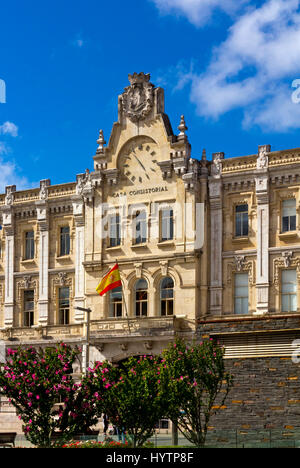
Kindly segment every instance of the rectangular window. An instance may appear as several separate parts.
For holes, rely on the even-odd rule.
[[[234,292],[234,312],[239,315],[244,314],[248,314],[248,273],[235,273]]]
[[[247,203],[242,205],[237,205],[235,208],[235,236],[237,237],[248,236],[248,207]]]
[[[173,209],[169,208],[165,209],[161,209],[161,241],[173,240],[174,236],[174,218]]]
[[[135,216],[134,223],[134,229],[135,233],[134,240],[135,244],[139,244],[146,243],[147,241],[147,216],[145,211],[141,211],[141,212],[138,211]]]
[[[109,243],[110,247],[114,247],[122,245],[121,244],[121,231],[120,216],[118,215],[113,215],[110,217],[110,221],[109,232],[110,238]]]
[[[32,327],[34,324],[34,291],[32,290],[28,290],[24,291],[24,326],[27,327]]]
[[[296,270],[283,270],[281,276],[281,306],[282,312],[297,312],[297,275]]]
[[[60,256],[70,255],[70,230],[69,226],[64,226],[66,227],[61,227],[60,232]]]
[[[296,200],[294,199],[286,199],[288,200],[283,200],[282,205],[282,230],[283,234],[285,232],[292,231],[296,230]]]
[[[69,293],[70,295],[69,287],[63,287],[59,288],[59,324],[62,325],[66,325],[70,323],[69,321],[70,315],[70,300]]]
[[[25,233],[25,260],[33,259],[34,257],[34,231],[29,231]]]
[[[109,313],[112,318],[122,317],[122,289],[123,288],[120,287],[116,288],[110,292],[110,308]]]

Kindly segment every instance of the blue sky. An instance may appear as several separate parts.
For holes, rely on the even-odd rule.
[[[2,3],[0,21],[0,79],[6,84],[6,99],[4,104],[0,94],[0,192],[4,191],[5,185],[14,184],[20,189],[38,185],[41,179],[50,178],[53,184],[74,181],[77,174],[92,168],[99,130],[103,129],[107,142],[113,125],[117,118],[117,97],[128,84],[128,73],[144,71],[151,74],[151,82],[165,88],[166,111],[176,134],[181,114],[185,115],[193,157],[199,158],[204,147],[209,158],[213,152],[224,151],[227,157],[231,157],[256,153],[258,145],[271,144],[274,150],[300,147],[300,94],[292,85],[294,80],[300,79],[300,9],[298,0],[147,0],[100,2],[96,0],[27,0],[12,0]]]

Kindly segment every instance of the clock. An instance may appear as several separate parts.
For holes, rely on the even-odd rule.
[[[119,161],[119,166],[124,176],[133,184],[143,184],[152,181],[155,177],[156,179],[158,174],[157,157],[157,150],[156,145],[151,141],[136,141],[128,145],[124,151],[123,151]]]

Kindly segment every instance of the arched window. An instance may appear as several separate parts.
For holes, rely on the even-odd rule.
[[[122,301],[122,287],[118,287],[110,291],[109,304],[109,317],[115,318],[120,317],[122,317],[122,310],[123,306]]]
[[[169,277],[164,277],[166,278],[163,278],[160,284],[160,304],[161,316],[170,316],[174,314],[174,283],[173,279]]]
[[[148,285],[146,280],[144,279],[140,279],[136,282],[135,287],[135,315],[138,317],[147,316],[148,298]]]

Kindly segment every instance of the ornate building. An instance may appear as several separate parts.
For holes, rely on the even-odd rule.
[[[300,298],[299,294],[300,268],[299,227],[300,149],[272,152],[270,146],[259,146],[258,154],[236,158],[225,158],[224,153],[215,153],[209,162],[204,151],[201,158],[192,158],[184,116],[179,119],[178,133],[174,134],[164,108],[164,91],[151,84],[149,74],[129,74],[130,84],[118,98],[118,122],[114,123],[108,145],[101,130],[92,170],[76,176],[76,182],[52,186],[49,180],[41,180],[39,188],[22,191],[11,185],[0,198],[0,211],[2,219],[0,266],[0,338],[9,348],[22,345],[49,346],[61,341],[72,344],[85,344],[89,335],[90,361],[108,359],[115,363],[131,355],[158,353],[178,334],[190,340],[211,336],[224,344],[226,363],[235,376],[235,387],[214,423],[216,427],[229,428],[296,425],[300,399],[298,387],[297,346],[296,339],[300,337]],[[117,261],[119,265],[123,287],[101,297],[96,292],[97,283]],[[8,430],[16,424],[12,408],[2,399],[0,417],[1,430]],[[79,367],[84,371],[86,360],[85,354]],[[84,308],[92,310],[87,320]]]

